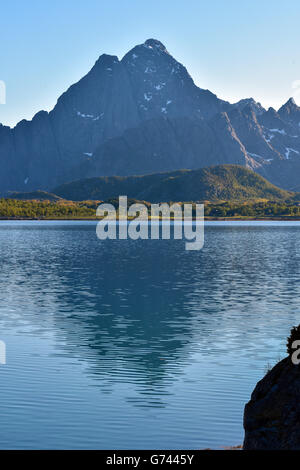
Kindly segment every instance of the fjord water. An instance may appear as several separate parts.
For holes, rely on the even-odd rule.
[[[206,223],[205,228],[205,243],[202,251],[185,251],[183,240],[127,241],[101,241],[97,240],[94,222],[0,222],[0,339],[7,343],[7,365],[0,365],[0,448],[97,448],[101,449],[150,448],[218,448],[243,443],[242,410],[257,381],[264,375],[267,367],[285,355],[285,341],[291,327],[300,322],[299,296],[300,224],[280,222]]]

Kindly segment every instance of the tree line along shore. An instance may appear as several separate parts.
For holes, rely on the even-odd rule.
[[[6,198],[0,199],[0,219],[5,220],[12,220],[16,219],[27,220],[96,220],[96,209],[102,201],[69,201],[60,199],[55,201],[47,200],[22,200]],[[204,214],[206,220],[270,220],[300,220],[300,203],[288,202],[276,201],[258,200],[256,201],[219,201],[215,202],[207,201],[199,201],[199,203],[204,203]],[[132,199],[128,199],[128,205],[138,202],[143,202],[149,210],[149,218],[151,203]],[[104,202],[112,204],[116,209],[118,215],[118,199],[112,199]],[[185,202],[176,202],[181,205]],[[167,201],[171,205],[173,201]],[[195,203],[192,202],[195,209]]]

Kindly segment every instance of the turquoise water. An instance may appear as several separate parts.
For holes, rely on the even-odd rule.
[[[13,449],[65,448],[132,449],[145,448],[216,448],[243,443],[242,410],[256,383],[264,374],[267,367],[285,355],[285,342],[291,326],[300,323],[299,293],[300,224],[280,222],[208,223],[205,227],[205,244],[201,251],[186,251],[181,240],[100,241],[96,238],[94,222],[34,222],[0,222],[0,339],[7,343],[7,365],[0,365],[0,447]]]

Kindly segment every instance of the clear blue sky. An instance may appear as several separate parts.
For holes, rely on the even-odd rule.
[[[300,90],[291,88],[294,81],[300,80],[300,0],[134,0],[11,0],[0,4],[0,79],[5,81],[7,89],[6,105],[0,104],[0,123],[12,125],[24,118],[29,119],[40,109],[50,110],[54,106],[59,95],[89,71],[100,54],[105,53],[118,55],[120,59],[129,49],[151,37],[161,40],[173,56],[187,67],[194,80],[200,87],[209,89],[222,98],[232,102],[251,96],[264,105],[278,107],[292,95],[300,105]]]

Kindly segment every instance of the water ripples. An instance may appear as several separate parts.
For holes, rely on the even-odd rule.
[[[220,448],[241,443],[243,438],[242,421],[243,408],[255,384],[264,374],[268,363],[273,364],[285,354],[285,339],[292,325],[300,323],[299,294],[299,259],[300,223],[248,223],[206,224],[204,249],[198,252],[185,251],[183,241],[99,241],[95,234],[95,224],[91,222],[0,222],[0,338],[7,342],[7,365],[1,367],[0,448]]]

